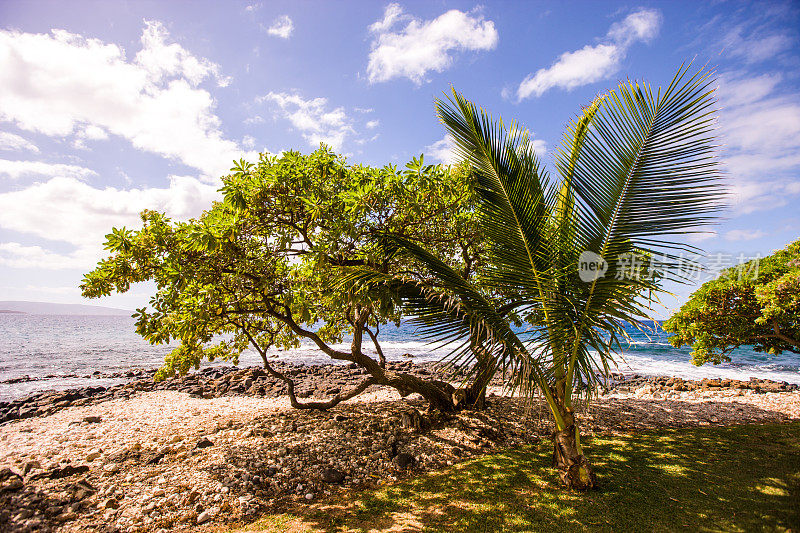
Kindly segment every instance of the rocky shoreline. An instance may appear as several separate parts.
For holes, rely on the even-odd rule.
[[[505,395],[499,379],[491,386],[486,409],[447,416],[426,412],[424,400],[414,395],[402,399],[392,388],[374,387],[326,412],[291,409],[280,383],[256,368],[215,367],[155,384],[150,370],[133,371],[127,383],[101,390],[95,387],[75,391],[40,393],[20,403],[3,405],[6,414],[11,409],[37,413],[0,424],[0,531],[64,531],[149,532],[174,530],[213,531],[222,524],[245,524],[261,515],[348,497],[348,493],[453,464],[493,450],[528,445],[549,437],[552,429],[544,402]],[[689,381],[672,378],[614,375],[606,388],[577,413],[584,435],[671,428],[800,420],[800,391],[797,386],[763,380],[737,381],[715,380]],[[291,373],[303,398],[328,396],[362,378],[361,369],[340,365],[308,367],[279,364],[280,370]],[[429,376],[440,371],[433,364],[393,363],[399,369]]]
[[[159,382],[152,381],[157,369],[138,369],[108,374],[94,373],[91,377],[110,379],[126,379],[127,383],[111,386],[89,386],[64,390],[46,390],[12,401],[0,401],[0,424],[15,420],[51,415],[67,407],[80,406],[117,399],[126,399],[136,392],[167,390],[187,393],[193,397],[206,398],[241,395],[254,397],[277,398],[286,395],[286,385],[280,380],[269,375],[261,367],[207,367],[198,371]],[[752,378],[748,381],[725,379],[688,380],[672,377],[614,373],[606,386],[602,387],[603,394],[633,392],[639,390],[666,395],[672,392],[730,390],[759,393],[776,392],[788,392],[800,389],[798,385],[764,379]],[[364,370],[355,365],[299,365],[275,361],[272,366],[295,380],[297,398],[327,398],[355,386],[366,376]],[[390,367],[425,378],[452,379],[453,375],[443,370],[435,363],[416,364],[410,361],[388,363]],[[491,385],[503,386],[502,376],[496,376]],[[15,381],[29,381],[17,377]]]

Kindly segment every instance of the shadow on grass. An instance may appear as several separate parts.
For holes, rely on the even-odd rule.
[[[601,480],[601,489],[583,494],[563,490],[550,464],[550,445],[546,442],[527,449],[506,451],[466,462],[441,472],[424,475],[392,486],[358,495],[354,504],[318,510],[303,517],[302,521],[308,528],[332,531],[390,530],[395,531],[596,531],[783,531],[800,529],[800,423],[657,431],[626,436],[595,438],[585,446]]]

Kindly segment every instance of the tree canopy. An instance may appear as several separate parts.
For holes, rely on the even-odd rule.
[[[778,354],[784,351],[800,353],[800,239],[768,257],[754,259],[736,267],[725,270],[718,277],[703,284],[677,312],[663,326],[665,330],[674,334],[669,341],[676,347],[691,345],[694,364],[699,365],[712,362],[716,364],[731,360],[730,353],[739,346],[750,345],[757,351]]]
[[[444,409],[452,408],[452,387],[387,370],[378,334],[382,325],[400,321],[404,312],[391,291],[377,289],[367,293],[351,294],[334,281],[339,268],[356,265],[393,275],[418,268],[412,259],[388,255],[375,243],[374,235],[398,235],[421,242],[434,249],[468,278],[482,267],[481,242],[474,223],[473,194],[469,175],[461,168],[425,164],[420,156],[401,170],[391,165],[381,168],[350,164],[323,146],[310,155],[287,151],[279,156],[262,154],[257,164],[240,161],[222,181],[222,198],[196,219],[178,223],[155,211],[142,212],[142,229],[115,228],[107,237],[106,247],[110,255],[85,276],[81,288],[85,297],[98,297],[128,290],[133,283],[152,280],[157,287],[148,307],[136,310],[136,331],[151,343],[178,343],[157,375],[159,379],[197,367],[203,359],[236,361],[248,347],[260,353],[269,372],[267,349],[297,347],[304,338],[333,359],[357,363],[367,370],[367,378],[355,391],[345,392],[328,402],[299,404],[288,386],[293,405],[325,408],[376,383],[394,386],[405,393],[418,392]],[[333,346],[352,334],[352,347],[348,352]],[[369,342],[375,355],[366,353]]]
[[[476,181],[478,223],[488,250],[487,268],[478,277],[466,279],[434,250],[402,236],[387,235],[384,239],[386,249],[424,264],[437,282],[420,299],[415,279],[363,269],[352,280],[368,287],[385,285],[397,287],[406,306],[426,322],[431,336],[463,341],[465,360],[483,366],[487,355],[510,369],[524,392],[541,391],[555,423],[554,461],[566,485],[583,490],[595,485],[595,476],[582,451],[573,398],[579,390],[587,391],[610,369],[627,325],[647,316],[665,279],[686,280],[694,265],[677,255],[692,248],[681,243],[680,235],[692,232],[713,221],[723,192],[715,155],[713,87],[707,70],[691,74],[682,67],[666,89],[654,91],[645,83],[624,82],[583,109],[581,116],[570,122],[555,156],[556,178],[552,180],[536,155],[528,131],[514,123],[507,127],[454,90],[449,100],[437,101],[438,114]],[[517,318],[525,322],[524,330],[515,327]],[[485,350],[472,348],[477,340]]]

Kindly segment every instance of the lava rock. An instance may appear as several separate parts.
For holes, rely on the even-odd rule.
[[[205,437],[202,437],[197,443],[195,447],[197,449],[201,449],[213,446],[214,444],[212,441]]]
[[[20,475],[9,468],[4,468],[0,470],[0,493],[16,491],[23,487],[23,481]]]
[[[326,483],[333,484],[337,484],[342,482],[345,478],[345,474],[337,469],[331,468],[326,468],[322,474],[322,481]]]
[[[408,453],[399,453],[393,458],[392,462],[395,466],[401,469],[405,469],[410,467],[414,465],[415,461],[415,457]]]

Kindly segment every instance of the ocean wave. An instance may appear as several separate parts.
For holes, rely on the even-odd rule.
[[[778,365],[784,368],[778,368],[774,365],[735,365],[728,363],[713,365],[695,366],[689,361],[683,362],[671,360],[661,360],[639,355],[627,354],[618,360],[617,369],[624,373],[635,373],[647,375],[659,375],[679,377],[686,379],[699,380],[705,378],[717,378],[742,380],[746,381],[753,377],[800,384],[800,367],[789,365]]]

